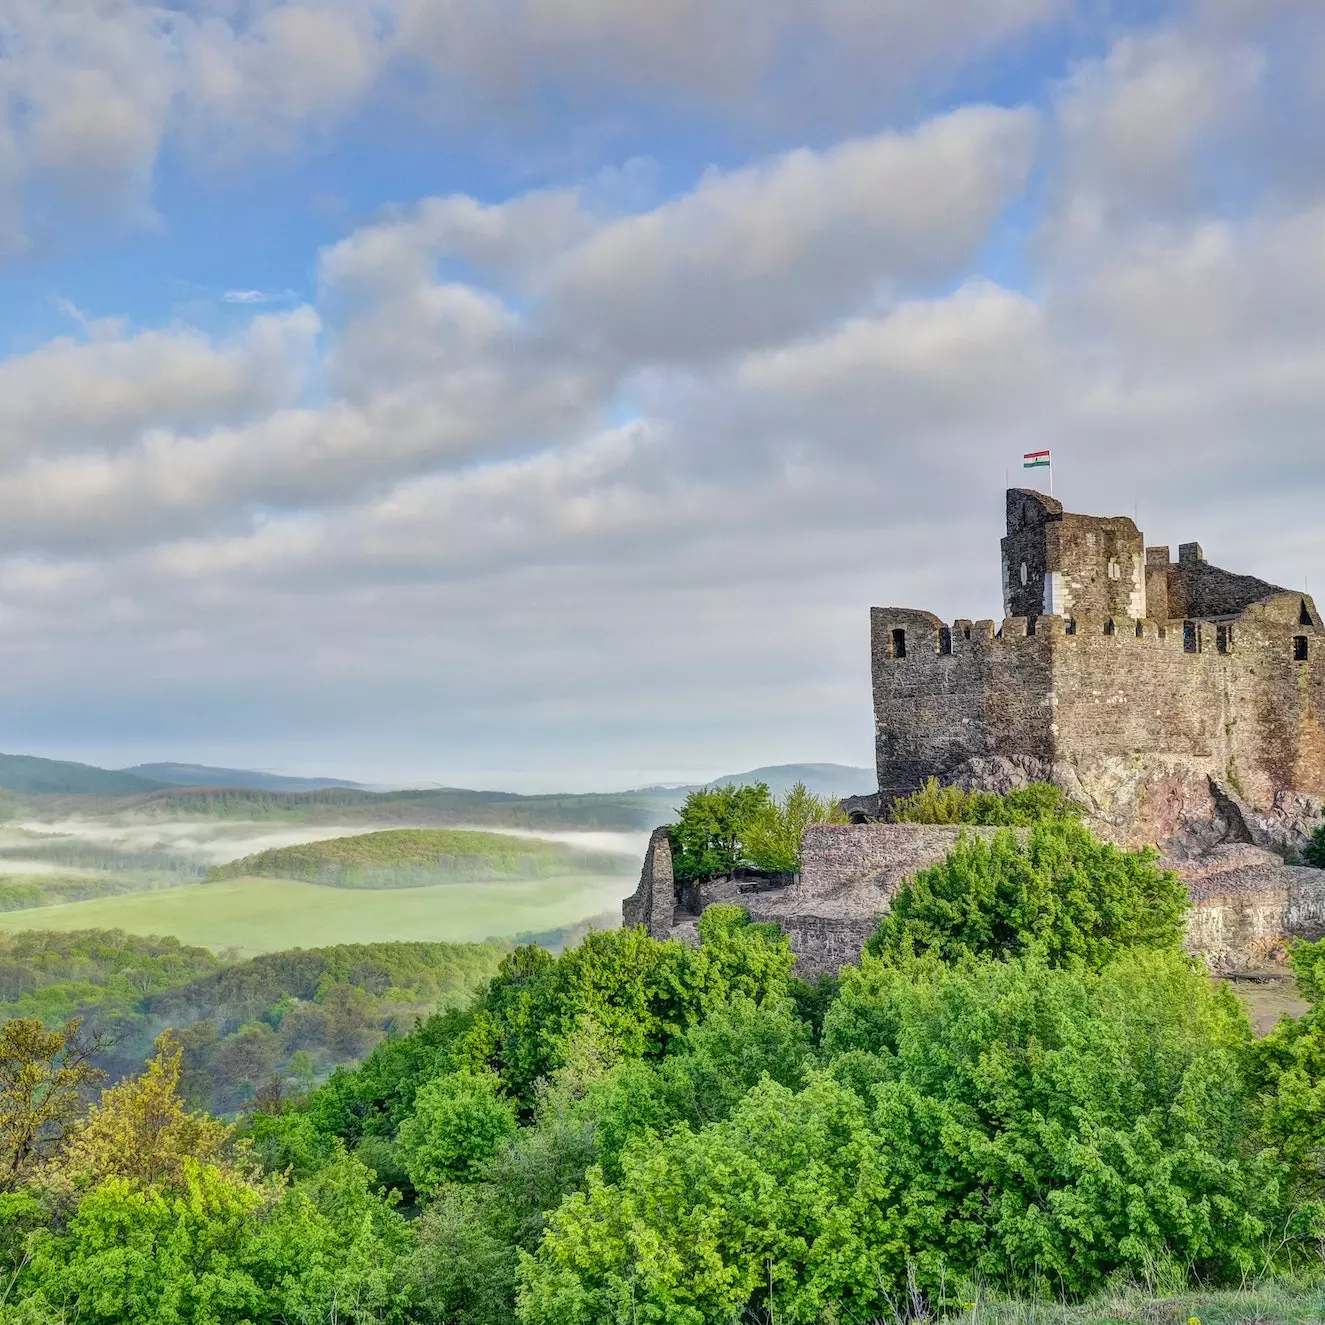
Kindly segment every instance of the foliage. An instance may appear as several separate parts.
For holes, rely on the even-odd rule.
[[[0,1193],[11,1192],[34,1177],[39,1168],[61,1147],[69,1130],[82,1111],[85,1093],[105,1076],[90,1063],[97,1043],[81,1033],[81,1025],[76,1019],[57,1030],[47,1030],[38,1020],[16,1017],[0,1024]]]
[[[907,951],[934,953],[950,960],[965,955],[1013,956],[1037,947],[1052,965],[1082,964],[1097,969],[1129,947],[1177,949],[1188,899],[1184,885],[1173,873],[1159,868],[1154,850],[1124,851],[1095,839],[1082,825],[1072,822],[1037,824],[1022,843],[1010,832],[999,832],[991,839],[963,837],[944,860],[917,873],[900,888],[866,948],[873,954],[896,957]]]
[[[756,811],[744,831],[743,845],[746,858],[757,869],[776,872],[800,872],[802,839],[807,826],[816,823],[847,823],[848,819],[839,802],[811,794],[802,781],[791,787],[780,801],[771,799]]]
[[[1254,1264],[1277,1202],[1276,1169],[1248,1154],[1240,1056],[1250,1032],[1236,1002],[1175,956],[1137,956],[1099,974],[1049,969],[1039,962],[889,965],[869,960],[847,977],[824,1031],[830,1065],[799,1090],[766,1079],[741,1098],[727,1118],[704,1127],[641,1135],[625,1149],[618,1183],[591,1169],[586,1190],[563,1201],[536,1253],[521,1256],[521,1309],[530,1325],[621,1320],[726,1322],[753,1305],[774,1308],[779,1322],[816,1322],[834,1312],[857,1320],[882,1311],[905,1290],[908,1264],[933,1291],[942,1268],[1001,1284],[1082,1294],[1117,1272],[1168,1259],[1225,1282]]]
[[[891,821],[901,823],[1026,827],[1043,822],[1076,819],[1081,815],[1080,807],[1068,800],[1061,789],[1049,783],[1034,782],[1004,794],[940,785],[937,779],[930,777],[918,792],[894,801],[889,810]]]
[[[82,973],[149,987],[120,1019],[182,1020],[141,1073],[90,1098],[89,1082],[70,1092],[0,1201],[0,1325],[112,1322],[176,1325],[341,1321],[434,1325],[730,1325],[737,1320],[802,1325],[958,1316],[953,1296],[1023,1293],[1071,1302],[1129,1281],[1219,1285],[1304,1262],[1325,1232],[1325,942],[1293,952],[1300,985],[1318,1007],[1256,1044],[1236,999],[1175,949],[1182,902],[1151,856],[1102,846],[1075,824],[1054,820],[959,848],[901,895],[872,955],[813,986],[793,979],[787,937],[731,905],[705,910],[697,948],[632,930],[595,933],[557,957],[539,948],[432,951],[432,945],[364,945],[216,964],[172,982],[160,967],[190,956],[169,951],[86,962]],[[29,1021],[36,1072],[27,1105],[47,1102],[60,1034]],[[241,1075],[255,1104],[232,1126],[199,1111],[235,1099]],[[78,974],[73,955],[43,957],[34,943],[24,968]],[[363,1056],[316,1085],[338,1052]],[[42,992],[26,975],[20,998]]]
[[[420,887],[448,881],[508,878],[515,879],[568,875],[629,873],[634,861],[627,857],[578,849],[561,843],[466,830],[417,828],[375,832],[266,850],[211,869],[208,881],[249,876],[288,878],[337,887]]]
[[[744,908],[729,906],[708,907],[698,924],[702,945],[697,951],[675,940],[655,941],[641,928],[590,933],[581,944],[554,961],[540,949],[520,948],[504,963],[469,1034],[467,1050],[471,1064],[496,1069],[519,1100],[530,1103],[535,1083],[566,1063],[568,1050],[586,1020],[592,1020],[620,1057],[662,1057],[670,1042],[738,991],[757,998],[785,991],[794,959],[786,939],[776,926],[752,925]]]
[[[0,1309],[0,1321],[77,1320],[113,1325],[235,1325],[260,1320],[400,1321],[406,1305],[391,1269],[406,1239],[400,1220],[371,1194],[363,1167],[343,1158],[310,1181],[281,1193],[277,1187],[258,1189],[216,1169],[188,1161],[179,1184],[139,1188],[123,1179],[109,1179],[85,1197],[64,1231],[42,1231],[31,1240],[31,1259],[19,1277],[20,1302],[11,1313]]]
[[[0,1001],[0,1015],[37,1017],[49,1026],[79,1015],[91,1026],[115,1031],[116,1046],[102,1045],[95,1063],[116,1077],[139,1069],[162,1025],[174,1028],[182,1054],[182,1089],[194,1105],[228,1113],[273,1086],[303,1091],[337,1065],[362,1060],[383,1038],[407,1029],[434,1009],[467,1003],[488,982],[508,948],[498,944],[389,943],[348,945],[265,954],[246,961],[225,962],[206,949],[186,947],[173,939],[139,938],[111,930],[65,933],[22,933],[0,937]]]
[[[410,1179],[416,1191],[432,1195],[446,1182],[462,1182],[473,1176],[494,1153],[500,1141],[517,1130],[516,1105],[502,1093],[500,1078],[491,1073],[462,1071],[435,1079],[423,1087],[416,1097],[414,1111],[400,1129],[400,1142]]]
[[[747,862],[744,844],[745,835],[754,818],[771,804],[769,789],[763,782],[750,786],[721,785],[696,790],[688,794],[676,822],[669,830],[674,876],[678,880],[726,875]]]
[[[1319,868],[1325,868],[1325,823],[1316,828],[1300,854],[1305,864]]]
[[[104,1090],[83,1121],[68,1132],[42,1177],[48,1186],[88,1189],[114,1177],[141,1189],[165,1182],[179,1185],[189,1164],[202,1164],[228,1173],[225,1151],[232,1129],[204,1112],[188,1112],[178,1092],[182,1066],[182,1048],[167,1032],[158,1039],[155,1053],[140,1076]]]

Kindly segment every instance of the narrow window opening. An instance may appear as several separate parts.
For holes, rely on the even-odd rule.
[[[901,628],[893,628],[892,633],[892,656],[896,659],[906,659],[906,630]]]
[[[1199,627],[1196,621],[1185,621],[1183,627],[1183,647],[1185,652],[1192,653],[1199,653]]]
[[[950,628],[946,626],[941,626],[939,630],[938,639],[938,651],[940,655],[950,655],[952,652],[952,636]]]
[[[1068,635],[1075,635],[1077,632],[1076,622],[1074,618],[1069,618],[1066,624],[1064,633]]]
[[[1308,660],[1309,654],[1308,636],[1300,635],[1294,637],[1293,644],[1293,657],[1295,661],[1304,661]]]
[[[1117,581],[1121,579],[1121,567],[1117,560],[1111,558],[1108,564],[1108,576],[1110,580]]]
[[[1225,654],[1231,653],[1233,637],[1233,627],[1228,624],[1217,625],[1216,638],[1217,653]]]
[[[971,639],[971,627],[968,625],[964,627],[962,632],[964,639],[969,640]]]
[[[1023,586],[1026,586],[1028,582],[1028,567],[1026,562],[1022,562],[1020,566],[1020,581]]]
[[[1144,638],[1145,634],[1144,621],[1138,620],[1135,626],[1135,634],[1137,638]]]
[[[1304,599],[1300,603],[1299,625],[1314,625],[1310,611]]]
[[[1116,633],[1116,626],[1114,621],[1110,618],[1105,621],[1103,629],[1103,633],[1107,636],[1114,636]]]
[[[1036,633],[1037,616],[1031,614],[1027,619],[1027,635],[1033,637]]]

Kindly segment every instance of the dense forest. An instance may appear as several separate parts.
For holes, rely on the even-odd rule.
[[[337,887],[415,887],[450,881],[535,878],[582,874],[629,874],[637,863],[634,858],[576,848],[555,842],[484,832],[449,829],[397,829],[337,838],[263,851],[211,869],[208,880],[249,876],[290,878]]]
[[[55,1028],[76,1017],[98,1044],[91,1062],[114,1080],[140,1070],[161,1030],[172,1027],[182,1052],[181,1090],[189,1106],[228,1114],[261,1095],[269,1100],[291,1090],[305,1092],[339,1065],[359,1061],[386,1037],[408,1031],[422,1014],[465,1003],[495,972],[510,944],[382,943],[277,952],[235,961],[170,938],[142,938],[114,930],[63,933],[28,932],[0,937],[0,1020],[30,1018]]]
[[[1325,1214],[1325,943],[1299,945],[1292,960],[1312,1010],[1255,1040],[1239,1000],[1181,952],[1184,890],[1149,852],[1122,852],[1052,811],[1027,831],[968,841],[905,885],[859,963],[812,987],[794,979],[786,937],[730,906],[705,911],[697,949],[630,930],[593,933],[558,957],[529,945],[508,951],[469,997],[381,1038],[358,1066],[256,1097],[224,1124],[189,1102],[190,1043],[166,1034],[145,1070],[96,1095],[86,1028],[13,1017],[0,1042],[0,1256],[6,1257],[0,1323],[387,1321],[453,1325],[822,1324],[958,1317],[993,1294],[1073,1302],[1136,1281],[1171,1294],[1267,1279],[1304,1286],[1320,1271]],[[192,1015],[175,986],[265,1025],[270,990],[315,975],[293,954],[289,972],[197,970],[148,1000],[164,1015]],[[317,976],[318,987],[363,988],[362,961],[346,952]],[[162,952],[182,969],[200,958]]]

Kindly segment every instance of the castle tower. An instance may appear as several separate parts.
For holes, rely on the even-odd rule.
[[[1009,489],[1006,494],[1006,536],[1001,540],[1004,611],[1008,617],[1037,617],[1042,615],[1146,618],[1147,614],[1145,543],[1134,522],[1124,517],[1097,517],[1065,513],[1060,501],[1029,489]]]

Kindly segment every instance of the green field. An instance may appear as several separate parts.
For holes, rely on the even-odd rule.
[[[402,940],[457,942],[555,929],[619,908],[620,900],[632,891],[635,880],[598,875],[364,891],[329,888],[310,883],[281,879],[237,879],[0,914],[0,931],[118,929],[137,934],[171,935],[183,942],[218,950],[233,948],[246,955],[289,948]]]

